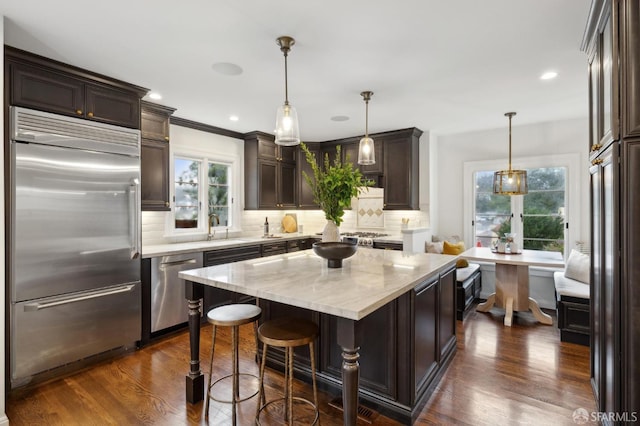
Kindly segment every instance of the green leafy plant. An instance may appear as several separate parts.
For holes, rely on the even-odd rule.
[[[328,152],[325,154],[322,164],[318,165],[315,154],[311,152],[305,144],[301,143],[301,148],[305,154],[306,160],[313,172],[313,177],[308,175],[304,170],[302,173],[304,178],[312,190],[314,202],[318,204],[325,214],[325,219],[333,221],[338,227],[343,220],[344,210],[350,208],[352,198],[357,196],[362,190],[368,186],[369,182],[364,179],[362,173],[350,163],[341,161],[341,145],[336,146],[336,157],[332,165],[330,164]]]

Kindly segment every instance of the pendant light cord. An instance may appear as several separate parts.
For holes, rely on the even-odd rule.
[[[509,174],[511,174],[512,166],[512,117],[517,114],[514,112],[508,112],[504,114],[509,118],[509,144],[508,159],[509,157],[508,170]]]
[[[368,137],[368,102],[370,101],[366,100],[365,99],[366,106],[365,123],[365,137],[369,138]]]
[[[512,155],[512,141],[511,143],[512,136],[511,123],[512,117],[510,114],[509,119],[509,160],[508,169],[510,173],[512,169],[512,161],[511,163]]]
[[[282,49],[284,53],[285,65],[285,105],[289,105],[288,100],[288,78],[287,65],[288,49]]]

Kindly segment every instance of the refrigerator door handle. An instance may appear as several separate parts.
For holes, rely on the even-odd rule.
[[[131,179],[130,192],[130,212],[131,214],[130,223],[134,225],[131,228],[132,235],[131,236],[132,241],[131,248],[131,259],[136,259],[140,254],[139,240],[140,230],[140,197],[139,193],[140,181],[136,178]]]
[[[105,290],[94,292],[75,297],[46,302],[37,302],[24,305],[24,311],[27,312],[38,311],[44,309],[55,307],[63,305],[81,301],[97,298],[131,291],[135,286],[135,284],[131,284]]]

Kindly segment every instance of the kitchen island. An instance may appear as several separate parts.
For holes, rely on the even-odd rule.
[[[294,312],[316,320],[320,325],[318,378],[325,387],[342,392],[345,424],[356,425],[358,397],[381,412],[406,422],[414,419],[456,351],[455,323],[455,256],[422,253],[410,254],[404,252],[361,248],[354,256],[343,261],[343,268],[327,268],[327,261],[317,256],[310,250],[180,272],[179,276],[186,280],[186,296],[189,308],[189,325],[191,340],[191,359],[186,392],[188,402],[197,402],[204,397],[204,380],[199,363],[199,310],[205,285],[259,298],[263,311],[263,320]],[[271,359],[271,365],[281,365],[282,359]],[[302,366],[296,373],[306,376]]]

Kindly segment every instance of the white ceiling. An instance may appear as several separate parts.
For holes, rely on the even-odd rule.
[[[164,98],[158,102],[177,108],[176,116],[240,132],[259,130],[273,133],[277,106],[284,102],[284,59],[274,39],[287,34],[297,39],[289,57],[289,100],[298,110],[302,140],[318,141],[364,134],[364,103],[359,92],[371,89],[374,93],[369,108],[369,129],[371,133],[414,126],[440,135],[507,126],[505,111],[517,111],[513,125],[587,116],[587,76],[586,55],[579,49],[590,4],[589,0],[306,0],[186,0],[111,0],[99,1],[3,0],[0,11],[5,17],[5,43],[160,92]],[[233,77],[212,71],[212,63],[231,62],[243,68],[243,74]],[[558,77],[550,82],[538,79],[548,69],[558,71]],[[340,123],[329,120],[334,115],[348,115],[351,119]],[[231,113],[241,117],[238,122],[228,120]]]

